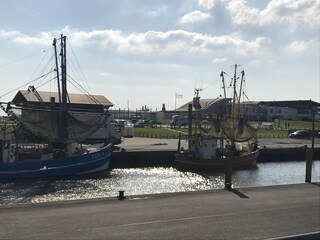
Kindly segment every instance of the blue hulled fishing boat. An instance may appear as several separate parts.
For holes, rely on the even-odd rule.
[[[67,93],[67,76],[72,79],[74,86],[75,80],[67,74],[66,37],[61,35],[61,39],[53,39],[53,52],[55,63],[48,73],[43,74],[34,81],[54,74],[54,78],[46,82],[56,81],[57,92],[38,91],[34,85],[28,87],[28,90],[19,90],[11,102],[1,102],[0,107],[7,114],[9,123],[11,131],[9,133],[4,131],[0,136],[0,180],[9,179],[70,176],[99,172],[107,170],[110,163],[113,145],[107,142],[94,146],[85,146],[81,144],[91,135],[104,125],[109,115],[108,108],[113,105],[108,99],[101,95],[92,95],[85,91],[81,94]],[[38,85],[43,86],[43,82]]]

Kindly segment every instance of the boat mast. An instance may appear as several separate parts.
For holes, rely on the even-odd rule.
[[[228,109],[227,99],[226,90],[224,76],[225,72],[223,70],[220,75],[220,76],[222,79],[222,81],[223,87],[222,87],[224,91],[225,108],[225,111],[227,115]]]
[[[67,93],[66,72],[67,71],[66,66],[66,36],[61,35],[61,54],[60,52],[61,58],[61,64],[62,80],[61,78],[62,86],[62,90],[61,95],[62,100],[61,105],[61,110],[64,111],[66,107],[67,101]]]
[[[199,117],[198,114],[199,102],[199,91],[201,91],[201,89],[195,89],[196,98],[195,96],[194,101],[194,107],[196,111],[195,118],[195,135],[197,135],[197,128],[199,127],[197,127],[199,119],[197,118]]]
[[[56,68],[57,78],[58,92],[59,102],[61,105],[60,87],[59,71],[58,61],[57,52],[56,42],[56,38],[54,38],[53,43],[55,54],[55,60]]]
[[[199,115],[199,111],[197,111],[201,108],[199,99],[200,99],[199,95],[199,91],[202,91],[202,89],[195,89],[195,91],[196,97],[194,97],[193,102],[193,106],[195,109],[195,141],[195,148],[196,154],[198,154],[199,148],[199,142],[198,133]]]
[[[241,66],[236,64],[235,65],[235,70],[233,80],[233,85],[234,89],[233,96],[232,104],[231,115],[231,130],[232,128],[231,135],[232,136],[231,143],[233,147],[235,145],[234,141],[235,135],[235,121],[237,113],[238,106],[237,89],[237,67]]]
[[[239,106],[241,101],[242,89],[244,80],[244,76],[245,76],[244,70],[242,70],[240,74],[241,74],[241,79],[239,93],[238,100]]]
[[[237,71],[237,67],[241,66],[236,64],[233,66],[235,66],[235,70],[233,80],[233,88],[234,86],[232,105],[232,114],[231,116],[233,120],[236,116],[237,112],[237,88],[236,90],[237,77],[236,73]]]

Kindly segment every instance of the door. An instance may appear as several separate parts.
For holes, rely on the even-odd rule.
[[[3,140],[0,140],[0,163],[3,163]]]

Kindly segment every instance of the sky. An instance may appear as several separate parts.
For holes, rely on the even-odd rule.
[[[114,105],[113,109],[140,109],[143,105],[153,111],[161,110],[163,103],[169,111],[193,99],[195,89],[201,89],[200,98],[216,98],[223,94],[222,83],[220,76],[221,71],[226,72],[226,81],[228,93],[230,93],[229,85],[234,72],[234,65],[239,64],[238,71],[245,70],[245,95],[248,101],[305,100],[320,101],[320,0],[147,0],[58,0],[54,1],[32,0],[1,0],[0,17],[0,101],[10,101],[16,92],[10,91],[36,78],[35,71],[46,54],[54,38],[59,38],[60,34],[66,35],[84,78],[80,81],[85,83],[91,93],[105,95]],[[46,89],[36,86],[39,92]],[[176,94],[182,95],[182,98],[176,98]]]

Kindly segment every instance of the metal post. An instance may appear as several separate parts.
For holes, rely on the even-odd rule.
[[[124,193],[125,192],[121,190],[119,191],[118,200],[124,200],[125,198]]]
[[[312,136],[311,134],[312,138],[312,148],[314,151],[314,147],[315,135],[314,137],[315,133],[315,110],[313,107],[312,112]]]
[[[181,144],[181,133],[180,131],[179,136],[178,147],[177,151],[180,152]]]
[[[313,149],[307,149],[306,152],[306,171],[305,182],[307,182],[311,183],[312,175],[312,169],[313,153]]]
[[[225,171],[225,189],[229,191],[232,189],[232,167],[233,157],[233,152],[229,151],[226,154]]]
[[[188,133],[189,137],[190,139],[190,137],[192,134],[192,104],[189,104],[188,107]],[[191,143],[189,139],[188,139],[188,147],[190,150],[191,146]]]

